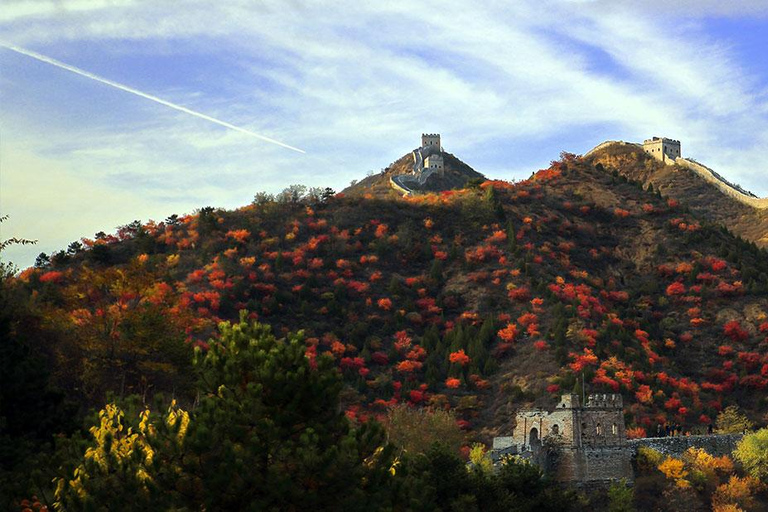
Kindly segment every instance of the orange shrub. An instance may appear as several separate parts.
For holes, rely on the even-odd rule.
[[[460,385],[460,380],[456,378],[450,378],[446,379],[445,384],[448,388],[455,389],[459,387]]]

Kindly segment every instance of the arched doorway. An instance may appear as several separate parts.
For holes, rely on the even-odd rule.
[[[535,427],[530,430],[529,437],[529,444],[532,448],[541,446],[540,445],[539,433],[538,431]]]

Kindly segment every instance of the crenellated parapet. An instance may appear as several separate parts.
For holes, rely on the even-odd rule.
[[[605,409],[623,409],[623,397],[619,394],[589,394],[585,404],[585,408],[590,409],[596,409],[600,408]]]

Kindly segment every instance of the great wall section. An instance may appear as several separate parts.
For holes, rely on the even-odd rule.
[[[623,479],[631,483],[635,476],[632,462],[640,448],[650,448],[666,456],[681,457],[689,448],[699,448],[714,456],[730,455],[742,438],[743,434],[682,435],[627,439],[623,413],[623,400],[621,394],[591,394],[583,398],[574,394],[561,395],[559,403],[551,409],[523,409],[517,412],[515,426],[511,436],[494,438],[491,453],[492,459],[496,465],[508,456],[520,457],[540,466],[544,471],[559,481],[584,486],[600,486]]]
[[[690,158],[686,158],[679,156],[673,159],[670,155],[666,155],[667,160],[673,160],[670,162],[663,162],[669,165],[676,165],[690,170],[728,196],[746,205],[756,209],[768,209],[768,198],[760,198],[748,192],[737,185],[732,184],[715,171]],[[633,146],[645,151],[644,144],[621,141],[605,141],[587,152],[584,156],[588,157],[600,150],[613,145]]]
[[[442,149],[439,134],[422,134],[421,141],[421,146],[412,152],[413,160],[413,168],[410,174],[401,174],[390,177],[390,186],[405,196],[411,196],[415,191],[413,186],[424,186],[430,176],[436,173],[441,174],[444,172],[444,162],[442,156]]]

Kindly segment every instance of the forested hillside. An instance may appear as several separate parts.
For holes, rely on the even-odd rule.
[[[70,417],[104,405],[113,396],[137,395],[146,404],[160,391],[184,408],[195,407],[201,395],[193,369],[193,349],[203,356],[217,343],[219,322],[243,318],[269,324],[278,338],[294,331],[311,368],[326,360],[344,377],[338,403],[352,425],[385,420],[389,409],[400,403],[453,411],[469,442],[511,432],[515,410],[527,404],[548,405],[563,391],[607,392],[623,394],[628,432],[639,438],[667,421],[692,427],[709,425],[724,406],[736,404],[761,425],[768,377],[768,253],[693,214],[685,204],[629,180],[617,170],[565,153],[560,160],[522,182],[487,181],[475,187],[402,199],[305,193],[297,186],[277,200],[260,193],[252,204],[230,212],[206,207],[195,214],[153,222],[138,222],[73,243],[67,250],[39,258],[37,265],[3,281],[3,292],[15,309],[4,311],[4,360],[28,360],[40,382],[34,392],[46,397],[51,417]],[[4,397],[17,396],[30,377],[3,372],[3,417],[16,428],[10,436],[23,437],[37,410],[9,416]],[[36,425],[42,436],[72,427]]]

